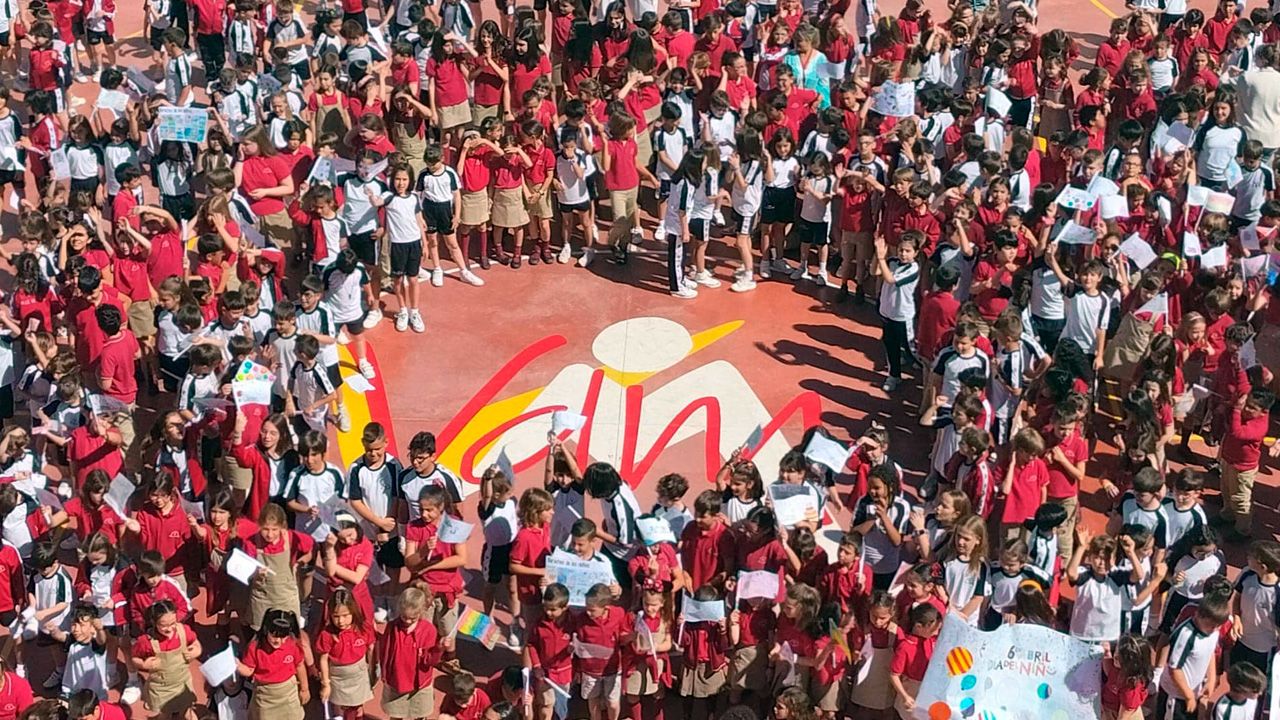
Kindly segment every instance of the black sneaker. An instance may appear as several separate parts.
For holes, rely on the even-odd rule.
[[[628,257],[627,242],[624,241],[612,247],[612,259],[615,264],[624,265],[628,263]]]

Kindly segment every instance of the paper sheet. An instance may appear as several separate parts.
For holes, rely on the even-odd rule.
[[[758,447],[763,439],[763,426],[758,423],[756,427],[752,432],[744,444],[747,450],[750,451]]]
[[[1270,263],[1270,256],[1266,255],[1256,255],[1251,257],[1243,258],[1239,261],[1241,276],[1246,279],[1257,277],[1266,277]]]
[[[676,538],[669,522],[663,518],[653,517],[641,517],[636,520],[640,534],[646,545],[655,545],[661,543],[676,543]]]
[[[372,383],[360,373],[352,373],[344,378],[344,385],[354,392],[361,394],[366,393],[374,389]]]
[[[1184,231],[1183,238],[1183,253],[1186,258],[1202,256],[1202,248],[1200,239],[1197,233],[1190,231]]]
[[[476,526],[445,514],[439,526],[437,537],[439,542],[454,544],[465,543]]]
[[[1204,252],[1201,257],[1201,265],[1203,269],[1207,269],[1226,268],[1228,259],[1227,248],[1225,245],[1219,245]]]
[[[240,548],[235,548],[227,558],[224,567],[228,575],[244,585],[249,585],[259,570],[267,570],[266,566],[261,563],[255,558],[245,553]]]
[[[1179,121],[1172,124],[1166,129],[1166,135],[1176,139],[1185,146],[1190,146],[1194,137],[1194,132],[1189,126],[1184,123]]]
[[[1085,190],[1068,186],[1058,194],[1055,203],[1070,210],[1088,210],[1093,208],[1097,201],[1096,197]]]
[[[65,147],[60,147],[50,153],[48,157],[52,176],[54,180],[62,180],[69,179],[71,175],[68,157]]]
[[[860,660],[854,682],[855,685],[860,685],[866,680],[869,675],[872,663],[872,657],[875,651],[871,635],[868,633],[859,652]]]
[[[104,502],[112,508],[122,518],[128,517],[129,500],[136,490],[136,486],[123,474],[119,474],[112,481],[109,487],[108,492],[104,498]]]
[[[722,600],[700,601],[695,600],[691,595],[685,594],[683,599],[682,608],[683,621],[688,622],[719,621],[725,618],[725,605]]]
[[[838,473],[843,472],[851,450],[840,443],[818,432],[814,434],[805,448],[804,453],[805,457],[811,461],[825,466],[834,472]]]
[[[986,97],[986,106],[987,110],[1002,118],[1007,116],[1012,106],[1012,101],[1005,93],[995,88],[989,88]]]
[[[1210,190],[1204,186],[1192,185],[1187,187],[1187,204],[1190,206],[1198,206],[1203,207],[1208,201]]]
[[[1234,197],[1228,193],[1216,192],[1210,192],[1205,205],[1205,209],[1209,212],[1225,214],[1230,214],[1235,201]]]
[[[1107,220],[1119,218],[1127,218],[1130,216],[1127,198],[1117,195],[1100,197],[1100,213],[1103,219]]]
[[[1099,198],[1109,196],[1114,196],[1120,194],[1119,186],[1113,181],[1100,174],[1093,177],[1087,188],[1087,192],[1094,196]]]
[[[1055,239],[1058,242],[1065,245],[1093,245],[1096,241],[1096,233],[1090,228],[1079,224],[1071,220],[1067,220]]]
[[[1120,251],[1140,269],[1144,269],[1157,259],[1157,255],[1148,243],[1136,234],[1132,234],[1120,245]]]
[[[1146,303],[1135,311],[1135,313],[1150,313],[1153,317],[1162,315],[1167,317],[1169,312],[1168,297],[1166,293],[1159,293]]]
[[[200,671],[209,685],[216,687],[232,677],[237,672],[237,660],[232,646],[228,645],[224,650],[213,655],[200,665]]]
[[[581,429],[585,424],[587,419],[585,415],[569,410],[560,410],[552,413],[552,432],[558,435],[565,431],[576,431]]]
[[[778,596],[779,584],[779,576],[775,573],[764,571],[740,572],[738,574],[735,593],[738,600],[745,600],[756,598],[774,599]]]

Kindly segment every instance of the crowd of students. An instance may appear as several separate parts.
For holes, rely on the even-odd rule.
[[[1275,336],[1279,205],[1272,165],[1280,140],[1262,100],[1280,98],[1280,34],[1269,10],[1221,0],[1211,18],[1177,0],[1134,0],[1089,62],[1071,34],[1038,22],[1035,2],[954,2],[942,13],[909,0],[895,18],[868,0],[711,0],[500,3],[498,19],[482,21],[465,0],[307,7],[242,0],[147,0],[146,21],[155,64],[145,72],[116,66],[113,0],[38,0],[0,6],[0,66],[18,71],[17,93],[0,84],[0,178],[19,238],[0,253],[15,277],[0,314],[0,532],[0,720],[117,720],[127,713],[201,719],[361,717],[371,701],[389,718],[663,717],[910,718],[945,614],[989,630],[1007,622],[1052,626],[1104,650],[1104,716],[1243,720],[1257,715],[1275,645],[1280,546],[1254,522],[1252,492],[1264,460],[1277,379],[1257,358]],[[919,384],[919,425],[937,431],[920,483],[894,462],[884,427],[859,428],[847,464],[832,468],[806,455],[816,427],[775,467],[758,467],[743,447],[709,485],[673,473],[651,481],[659,500],[646,512],[614,467],[598,462],[581,469],[568,437],[550,437],[542,483],[486,469],[474,505],[460,476],[438,464],[435,435],[414,433],[401,463],[378,422],[353,431],[341,394],[340,344],[367,381],[378,381],[364,335],[388,314],[397,332],[428,331],[419,285],[444,286],[447,267],[471,287],[501,266],[628,261],[641,247],[664,248],[669,293],[684,300],[721,286],[748,293],[762,280],[817,283],[828,303],[874,304],[884,329],[884,392],[897,399]],[[481,609],[501,628],[497,677],[475,676],[456,657]],[[1081,487],[1099,439],[1119,449],[1097,474],[1108,527],[1094,534],[1081,521]],[[572,591],[545,571],[552,550],[565,551],[614,581]],[[250,363],[275,374],[270,406],[235,402],[231,383]],[[815,512],[781,524],[764,489],[772,482],[803,486]],[[173,140],[172,106],[198,106],[210,115],[200,143]],[[360,433],[365,453],[344,471],[330,463],[330,430]],[[483,555],[439,536],[459,519],[482,527]],[[196,668],[231,647],[235,672],[214,686]],[[1230,583],[1219,541],[1248,544],[1248,566]],[[742,572],[776,577],[776,593],[739,599]],[[685,606],[724,602],[724,619],[686,619]],[[70,102],[91,79],[101,87],[94,104]],[[1201,494],[1217,483],[1223,506],[1206,512]],[[829,552],[818,542],[835,525],[845,532]],[[58,700],[34,700],[32,681]]]

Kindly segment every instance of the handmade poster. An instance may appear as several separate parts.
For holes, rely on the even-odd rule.
[[[1209,212],[1225,214],[1230,213],[1235,201],[1234,197],[1228,193],[1216,192],[1210,192],[1205,205],[1205,209]]]
[[[873,101],[871,110],[886,117],[909,117],[915,113],[915,101],[916,91],[915,84],[911,82],[902,82],[886,81]]]
[[[1100,198],[1100,211],[1102,218],[1108,220],[1118,218],[1129,218],[1128,202],[1127,198],[1117,195],[1105,196]]]
[[[930,663],[918,692],[913,717],[922,720],[1096,720],[1101,715],[1100,702],[1102,650],[1050,628],[1028,624],[1004,625],[992,632],[982,632],[954,614],[946,616]]]
[[[51,173],[54,180],[60,180],[69,179],[71,175],[68,157],[65,147],[61,147],[48,154]]]
[[[557,435],[565,431],[575,431],[579,430],[584,426],[587,419],[585,415],[569,410],[560,410],[552,413],[552,432]]]
[[[1270,262],[1270,256],[1261,254],[1254,256],[1240,259],[1241,278],[1249,279],[1255,277],[1266,277]]]
[[[240,408],[252,405],[260,405],[270,407],[272,400],[272,389],[274,385],[274,380],[244,380],[242,381],[233,381],[231,385],[232,393],[236,406]]]
[[[546,559],[545,571],[550,581],[562,584],[569,590],[571,606],[584,607],[586,595],[595,584],[613,585],[617,583],[611,564],[605,561],[587,560],[557,548]]]
[[[454,630],[455,634],[470,638],[479,642],[488,650],[492,650],[496,644],[498,637],[498,627],[491,617],[473,609],[464,607],[461,612]]]
[[[843,471],[851,451],[840,443],[820,433],[814,433],[804,451],[805,457],[812,462],[823,465],[834,472],[838,473]]]
[[[437,535],[437,541],[452,544],[465,543],[474,529],[474,524],[464,522],[446,514],[441,521]]]
[[[1208,188],[1204,186],[1192,185],[1187,187],[1187,204],[1190,206],[1204,206],[1208,200],[1210,192]]]
[[[1204,270],[1227,267],[1227,249],[1226,245],[1218,245],[1204,252],[1201,257],[1201,265]]]
[[[1183,252],[1186,258],[1202,256],[1202,248],[1200,239],[1197,233],[1190,231],[1184,231],[1183,240]]]
[[[738,575],[735,593],[738,600],[746,600],[754,598],[774,599],[778,596],[779,584],[779,576],[775,573],[764,571],[756,571],[748,572],[740,571]]]
[[[1091,245],[1095,243],[1096,239],[1096,233],[1090,228],[1076,223],[1072,220],[1068,220],[1059,232],[1056,238],[1057,242],[1068,245]]]
[[[780,482],[769,485],[767,491],[778,523],[785,527],[792,527],[800,522],[805,521],[810,511],[817,513],[818,509],[817,499],[809,486],[805,484],[794,485]]]
[[[130,99],[128,94],[117,90],[102,89],[100,92],[95,104],[95,108],[102,109],[109,109],[118,115],[124,113]]]
[[[1148,243],[1136,234],[1132,234],[1120,245],[1120,251],[1140,269],[1144,269],[1157,259],[1157,255]]]
[[[255,558],[245,553],[240,548],[234,548],[228,557],[224,566],[228,575],[244,585],[249,585],[259,570],[271,571]]]
[[[641,536],[647,546],[651,546],[661,543],[676,543],[676,538],[669,522],[663,518],[653,517],[639,517],[636,522]]]
[[[267,367],[249,360],[244,360],[238,369],[233,381],[261,380],[274,381],[276,376]]]
[[[160,140],[168,140],[189,143],[203,143],[206,137],[209,117],[207,108],[168,106],[163,106],[158,109],[157,126],[157,135]]]
[[[1097,198],[1085,190],[1068,186],[1058,194],[1055,203],[1070,210],[1091,210],[1097,202]]]
[[[217,687],[234,675],[237,669],[237,660],[232,646],[228,645],[224,650],[208,658],[200,667],[200,671],[210,686]]]
[[[697,601],[691,595],[685,594],[683,598],[682,609],[684,623],[710,621],[719,621],[725,619],[725,606],[723,600]]]

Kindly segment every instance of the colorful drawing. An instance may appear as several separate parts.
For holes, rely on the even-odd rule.
[[[965,647],[956,647],[947,654],[946,661],[949,674],[953,676],[965,674],[973,667],[973,656]]]
[[[498,626],[489,616],[469,608],[463,608],[456,627],[455,632],[478,641],[488,650],[492,650],[498,641]]]

